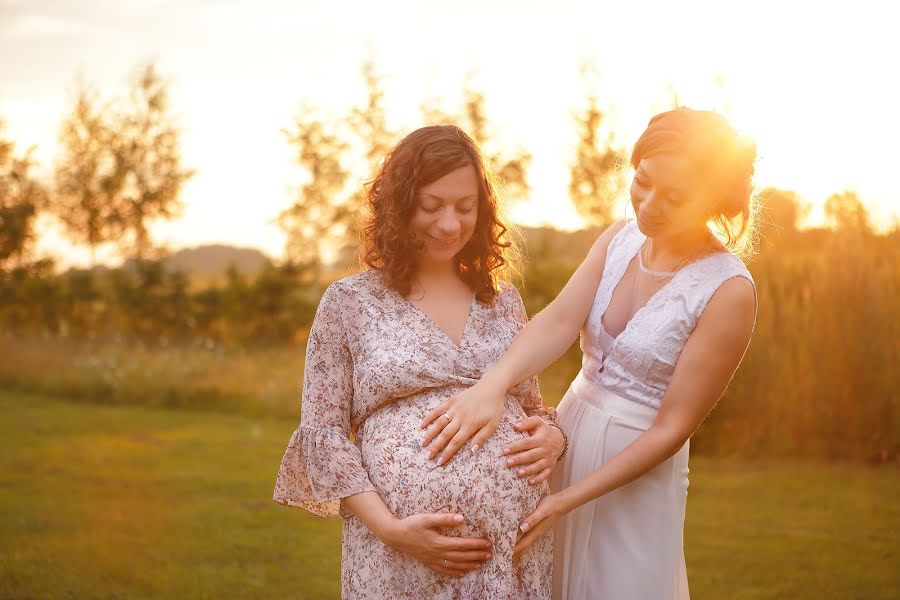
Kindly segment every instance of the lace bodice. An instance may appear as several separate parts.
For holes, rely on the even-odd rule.
[[[685,266],[638,310],[621,333],[613,339],[603,328],[602,320],[615,288],[646,238],[639,230],[635,221],[629,221],[610,242],[603,274],[590,311],[581,333],[584,375],[593,382],[627,399],[656,408],[660,406],[682,349],[693,331],[708,302],[723,282],[734,277],[745,277],[753,284],[753,279],[741,260],[729,252],[713,253]]]

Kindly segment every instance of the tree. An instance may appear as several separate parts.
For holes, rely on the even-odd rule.
[[[761,225],[760,230],[764,235],[776,232],[787,234],[795,233],[798,224],[809,212],[810,206],[802,200],[796,192],[780,189],[773,187],[769,187],[762,190],[759,194],[761,204],[760,219]]]
[[[331,127],[316,117],[312,108],[305,105],[295,119],[294,130],[285,132],[289,142],[297,148],[297,162],[307,174],[307,181],[300,189],[292,205],[279,215],[278,221],[288,236],[287,254],[293,260],[306,264],[317,262],[323,253],[346,257],[356,253],[366,210],[366,188],[361,182],[347,193],[346,186],[351,174],[344,164],[345,155],[352,149],[361,148],[363,157],[361,164],[366,178],[370,177],[397,140],[398,134],[388,127],[382,84],[373,61],[368,59],[363,65],[361,71],[367,94],[364,103],[353,108],[347,116]]]
[[[468,124],[467,132],[474,139],[485,154],[485,158],[500,178],[508,197],[512,199],[523,199],[530,191],[527,175],[532,157],[528,152],[518,149],[509,156],[493,149],[493,141],[489,130],[488,121],[485,110],[485,99],[483,94],[469,86],[465,88],[464,105],[465,118]]]
[[[827,198],[824,207],[825,214],[829,221],[838,229],[861,233],[870,233],[871,229],[868,212],[856,193],[852,191],[845,191],[840,193],[833,194]]]
[[[611,132],[606,138],[602,138],[601,127],[606,116],[600,108],[598,98],[595,92],[589,90],[586,106],[574,115],[578,136],[575,161],[570,170],[569,195],[578,213],[594,225],[605,226],[612,222],[613,205],[624,184],[620,167],[625,161],[624,153],[613,147],[613,138]],[[592,66],[589,62],[582,67],[582,76],[586,81],[591,77]]]
[[[292,204],[278,215],[277,221],[287,235],[287,254],[290,259],[306,263],[319,263],[323,252],[334,248],[347,232],[345,220],[347,215],[353,213],[352,209],[342,205],[340,195],[344,190],[349,174],[342,164],[342,156],[348,147],[339,134],[319,119],[311,108],[301,107],[299,114],[295,117],[294,130],[284,131],[289,143],[295,146],[297,163],[306,171],[307,180],[300,188]]]
[[[346,125],[363,148],[365,161],[366,178],[373,176],[386,155],[396,143],[398,134],[388,127],[381,80],[376,71],[374,61],[369,60],[364,63],[361,71],[367,92],[367,97],[365,103],[352,109],[345,121]],[[357,185],[336,216],[343,224],[345,232],[342,239],[338,241],[344,258],[349,259],[351,254],[356,253],[366,212],[366,201],[367,191],[364,185]]]
[[[469,84],[464,88],[463,109],[461,116],[445,111],[436,98],[427,99],[420,107],[423,122],[427,124],[457,124],[478,144],[487,162],[501,180],[507,197],[516,200],[524,199],[531,190],[528,180],[528,171],[532,158],[531,154],[521,149],[517,149],[511,153],[504,153],[496,150],[485,108],[485,96]]]
[[[59,135],[64,157],[56,165],[55,174],[56,192],[53,199],[53,210],[73,242],[88,244],[94,264],[97,245],[115,239],[116,197],[123,184],[123,172],[117,168],[114,154],[115,134],[108,116],[111,106],[100,103],[95,92],[81,84],[72,111],[64,120]]]
[[[34,238],[34,226],[36,216],[46,201],[46,193],[42,185],[28,173],[34,164],[30,157],[31,149],[19,158],[14,155],[14,143],[0,136],[0,269],[8,263],[20,264]],[[0,135],[3,131],[4,123],[0,119]]]
[[[118,227],[131,244],[138,259],[142,258],[151,246],[147,227],[150,221],[157,219],[170,219],[179,215],[183,208],[180,198],[181,187],[195,172],[181,168],[179,133],[169,114],[167,83],[161,78],[154,65],[150,64],[139,70],[132,87],[130,109],[118,114],[116,122],[117,142],[114,155],[118,169],[123,175],[123,184],[118,199],[116,215]]]
[[[63,123],[60,135],[64,153],[56,168],[57,199],[54,205],[55,211],[72,239],[89,245],[93,254],[97,245],[109,241],[117,242],[123,250],[130,250],[141,260],[152,246],[148,231],[149,222],[157,218],[169,219],[178,215],[182,208],[179,195],[184,184],[194,173],[181,167],[178,131],[169,115],[167,85],[151,63],[139,70],[133,82],[129,103],[101,104],[93,92],[84,88],[78,93],[73,110]]]

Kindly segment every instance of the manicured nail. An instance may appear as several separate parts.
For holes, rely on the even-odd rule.
[[[523,532],[527,532],[529,529],[529,525],[527,522],[523,522],[520,528]]]
[[[519,469],[517,472],[517,473],[519,476],[523,476],[525,474],[525,470],[523,469]]]
[[[516,427],[522,427],[523,425],[523,423],[522,422],[518,422],[514,425],[516,425]]]
[[[453,519],[455,523],[460,523],[464,522],[464,517],[461,515],[454,515]]]
[[[480,447],[478,444],[474,444],[471,449],[471,453],[473,454],[477,452],[478,451]]]
[[[508,458],[506,462],[508,466],[512,466],[514,461],[513,460],[512,458]]]
[[[509,448],[504,448],[503,452],[505,456],[511,453],[511,449]]]
[[[442,457],[438,459],[437,463],[438,465],[442,465],[445,461],[446,460]]]

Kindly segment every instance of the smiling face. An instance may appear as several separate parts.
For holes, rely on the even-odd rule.
[[[417,194],[417,204],[410,222],[410,231],[425,245],[421,260],[436,263],[451,262],[464,248],[474,233],[478,217],[479,191],[477,170],[470,164],[455,170],[435,181],[420,188]]]
[[[671,237],[695,233],[706,227],[711,203],[711,190],[701,182],[690,162],[684,157],[674,154],[660,154],[643,158],[638,165],[631,187],[631,199],[640,231],[649,237]]]

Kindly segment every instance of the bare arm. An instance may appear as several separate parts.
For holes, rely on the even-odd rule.
[[[746,350],[752,333],[756,302],[752,284],[744,278],[736,277],[723,283],[710,301],[679,357],[676,367],[657,416],[650,428],[612,459],[575,484],[544,499],[532,515],[526,518],[521,529],[528,532],[518,543],[516,552],[520,553],[551,527],[556,518],[580,506],[638,478],[676,453],[699,426],[725,390]]]
[[[607,251],[611,241],[624,225],[623,220],[609,227],[596,241],[585,259],[556,298],[520,331],[500,360],[472,387],[443,402],[424,417],[421,427],[428,428],[422,446],[429,446],[431,459],[440,453],[439,465],[449,460],[464,443],[474,436],[473,451],[477,450],[496,430],[499,423],[505,397],[509,389],[528,377],[535,375],[562,355],[577,337],[588,315],[604,269]],[[445,413],[453,414],[452,420],[437,418]]]

